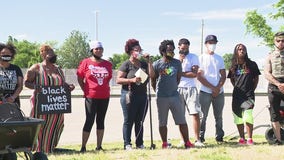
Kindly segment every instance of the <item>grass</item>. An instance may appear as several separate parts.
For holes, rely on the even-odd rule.
[[[161,141],[153,141],[156,145],[156,149],[150,149],[151,144],[149,140],[145,142],[146,149],[142,150],[135,149],[128,151],[123,150],[122,146],[122,142],[104,143],[103,145],[104,151],[95,151],[96,145],[94,144],[87,144],[87,152],[83,154],[79,152],[80,148],[80,145],[72,145],[60,146],[58,147],[67,150],[64,152],[59,152],[51,154],[48,154],[48,159],[51,160],[186,160],[190,159],[197,160],[240,160],[245,159],[268,160],[275,160],[284,159],[284,146],[277,146],[269,145],[265,140],[264,136],[259,136],[255,135],[254,138],[255,145],[251,146],[243,145],[245,146],[239,146],[237,143],[238,139],[226,140],[227,143],[221,144],[217,144],[213,138],[206,139],[206,147],[201,148],[197,148],[185,149],[181,146],[179,146],[180,140],[172,140],[171,142],[174,148],[168,149],[161,149]]]

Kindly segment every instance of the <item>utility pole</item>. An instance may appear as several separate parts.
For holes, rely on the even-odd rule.
[[[95,11],[96,21],[95,20],[96,26],[96,39],[98,42],[98,11]]]
[[[201,54],[203,54],[203,45],[204,47],[203,42],[203,36],[204,24],[204,20],[202,18],[202,24],[201,28],[202,26],[201,31]]]

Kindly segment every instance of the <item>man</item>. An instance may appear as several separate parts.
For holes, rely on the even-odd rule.
[[[274,35],[274,42],[275,48],[268,56],[266,60],[264,71],[265,77],[269,82],[268,89],[268,97],[270,106],[269,110],[270,112],[270,116],[275,137],[276,137],[274,144],[278,145],[282,145],[280,130],[280,125],[279,121],[281,120],[280,109],[280,104],[283,99],[284,101],[284,64],[283,60],[284,56],[284,32],[279,32]]]
[[[215,139],[217,143],[222,143],[224,134],[223,127],[223,119],[222,117],[224,104],[224,100],[223,85],[226,79],[226,73],[223,58],[219,55],[214,52],[218,41],[216,35],[208,35],[205,40],[206,52],[200,56],[200,67],[197,74],[197,78],[201,84],[199,100],[200,99],[201,108],[203,115],[201,122],[200,133],[200,138],[203,143],[205,140],[206,121],[211,103],[212,103],[215,120],[216,133]]]
[[[159,130],[162,141],[163,141],[162,148],[170,148],[169,144],[167,141],[167,122],[169,109],[173,116],[176,125],[178,125],[183,139],[185,148],[189,148],[194,146],[189,140],[188,133],[188,128],[185,117],[185,112],[184,108],[181,103],[178,91],[177,92],[178,85],[180,81],[182,71],[181,68],[181,64],[179,60],[173,58],[174,56],[174,50],[175,48],[173,40],[165,40],[161,42],[159,49],[162,58],[158,60],[153,63],[153,70],[149,71],[154,73],[150,74],[152,82],[152,86],[156,92],[157,97],[156,101],[158,110],[159,126]]]
[[[195,78],[197,77],[197,73],[199,66],[199,61],[197,56],[196,55],[189,52],[190,41],[187,39],[184,38],[180,39],[178,44],[180,52],[179,53],[179,57],[182,64],[182,76],[178,87],[178,92],[180,93],[180,97],[182,102],[182,104],[187,110],[190,116],[191,114],[193,118],[193,125],[194,135],[196,140],[194,145],[197,147],[201,147],[205,145],[200,141],[199,133],[200,129],[200,117],[202,114],[200,105],[199,101],[198,92],[196,87]]]

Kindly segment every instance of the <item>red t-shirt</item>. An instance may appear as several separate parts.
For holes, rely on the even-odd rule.
[[[108,61],[104,60],[101,62],[95,62],[90,59],[91,58],[85,58],[87,59],[82,60],[79,65],[77,71],[77,76],[83,79],[84,81],[84,96],[87,98],[96,98],[100,99],[105,98],[109,98],[110,96],[110,90],[109,81],[111,80],[112,76],[112,64]]]

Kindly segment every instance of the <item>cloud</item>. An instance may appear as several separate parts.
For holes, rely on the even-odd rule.
[[[18,40],[27,40],[28,39],[28,35],[26,34],[21,34],[19,35],[13,35],[15,36],[12,36]]]
[[[211,10],[204,12],[173,12],[165,12],[161,14],[164,16],[172,16],[179,17],[183,19],[189,20],[198,20],[202,19],[213,20],[234,20],[239,19],[243,20],[245,18],[246,12],[257,9],[258,11],[265,12],[272,9],[272,4],[270,3],[268,4],[254,8],[243,8],[227,9]]]

